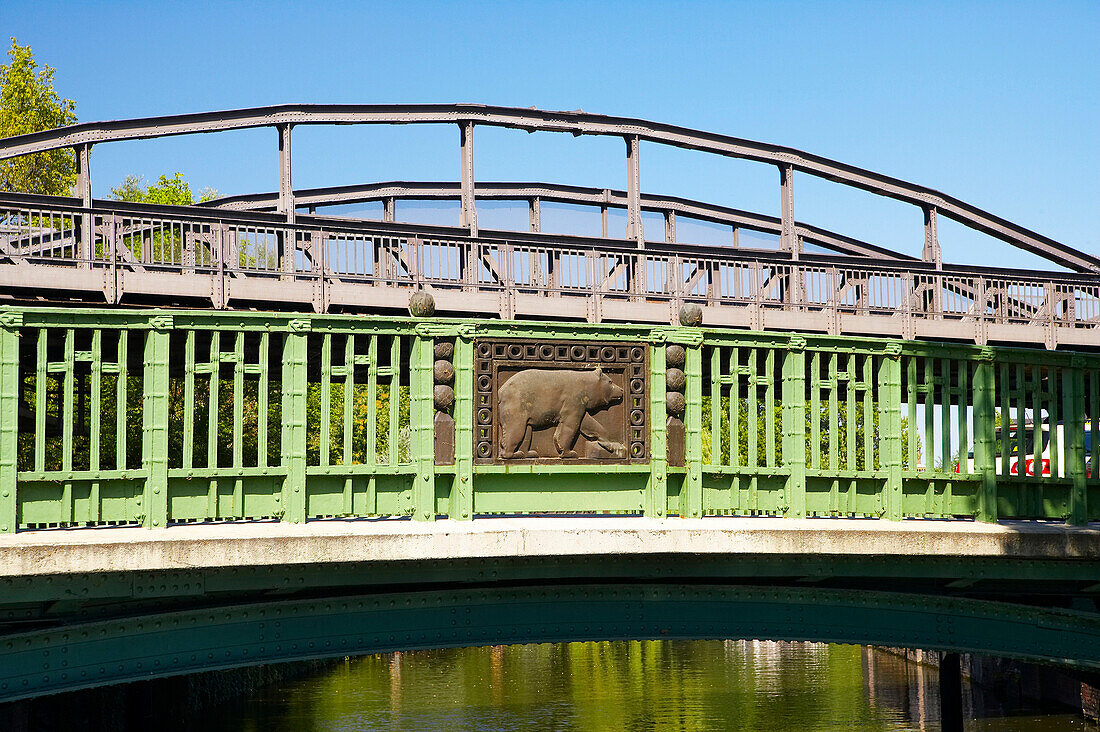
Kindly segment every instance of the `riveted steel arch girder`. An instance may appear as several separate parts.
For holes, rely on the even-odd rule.
[[[551,111],[470,104],[360,105],[287,104],[283,105],[116,121],[83,123],[48,131],[17,136],[0,141],[0,159],[78,145],[267,126],[314,124],[402,124],[469,123],[534,131],[566,132],[571,134],[624,137],[781,166],[935,211],[967,226],[1079,272],[1100,272],[1100,258],[1067,246],[939,191],[788,147],[633,118],[599,115],[575,111]]]
[[[0,701],[136,680],[282,661],[411,649],[582,640],[690,638],[797,640],[886,645],[985,653],[1100,669],[1100,618],[1089,614],[984,601],[868,591],[712,585],[642,584],[627,585],[585,584],[423,591],[376,595],[360,595],[218,607],[79,624],[9,636],[0,641]]]
[[[461,200],[461,185],[455,182],[392,181],[344,186],[297,190],[293,195],[296,205],[307,207],[393,200]],[[627,207],[627,191],[535,182],[477,182],[478,199],[522,201],[528,200],[596,206]],[[781,218],[678,197],[642,193],[640,198],[642,211],[672,213],[709,222],[778,235],[782,233]],[[920,261],[915,257],[804,223],[795,222],[795,234],[806,242],[845,254],[895,260]],[[256,211],[275,210],[279,193],[258,193],[224,197],[201,204],[205,207]]]

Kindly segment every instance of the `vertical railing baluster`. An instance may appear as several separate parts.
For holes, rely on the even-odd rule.
[[[740,380],[739,347],[734,347],[730,349],[729,366],[729,372],[731,379],[730,392],[729,416],[730,456],[729,465],[736,467],[741,466],[739,433],[740,429]]]
[[[44,327],[40,327],[37,333],[35,373],[35,472],[43,472],[46,468],[46,427],[47,405],[46,400],[48,372],[48,330]],[[124,462],[118,467],[125,467]]]
[[[128,339],[129,331],[120,329],[118,333],[117,349],[117,368],[118,378],[116,382],[116,431],[115,435],[116,449],[116,469],[124,470],[128,467],[127,463],[128,447],[128,411],[127,407],[128,397]],[[43,362],[45,350],[43,344]]]
[[[908,464],[903,467],[908,470],[914,470],[920,458],[919,433],[917,422],[916,386],[917,382],[917,358],[909,355],[906,359],[906,393],[907,415],[908,451]]]
[[[332,346],[332,333],[325,333],[322,338],[321,365],[319,444],[319,465],[324,466],[330,465],[331,415]]]
[[[1064,419],[1063,435],[1066,442],[1065,469],[1066,477],[1072,481],[1067,522],[1076,525],[1086,525],[1088,521],[1088,498],[1086,470],[1085,431],[1086,427],[1085,402],[1085,373],[1080,364],[1073,359],[1069,368],[1062,368],[1063,415]],[[1057,440],[1052,434],[1052,442]],[[1052,476],[1055,471],[1052,465]],[[1052,419],[1052,425],[1057,423]]]
[[[340,462],[344,466],[343,509],[344,515],[355,515],[354,475],[349,466],[353,464],[354,386],[355,354],[355,333],[349,333],[345,335],[344,352],[343,411],[341,429],[342,438],[341,447],[342,452]],[[323,361],[331,364],[331,355],[328,361]],[[329,426],[331,433],[331,422],[326,422]]]
[[[306,458],[307,435],[306,424],[308,389],[308,338],[310,321],[306,319],[296,319],[289,322],[282,357],[282,464],[286,471],[281,499],[283,511],[282,521],[300,523],[305,522],[307,513]]]
[[[18,527],[17,502],[18,440],[18,419],[20,399],[19,360],[19,335],[18,328],[22,320],[22,313],[6,312],[0,318],[0,533],[14,533]]]
[[[366,429],[365,461],[373,470],[378,466],[377,436],[377,387],[379,352],[378,335],[371,335],[368,346],[367,418]],[[346,423],[344,428],[350,432],[350,426]],[[346,409],[349,403],[345,401]]]
[[[1011,421],[1010,414],[1010,391],[1009,368],[1007,363],[1001,363],[999,367],[999,382],[996,387],[1000,398],[1000,436],[999,445],[1000,461],[996,471],[1003,476],[1008,476],[1010,465],[1010,425]]]
[[[722,465],[722,417],[723,413],[721,401],[721,346],[715,345],[710,347],[710,395],[711,399],[710,414],[711,450],[709,465]]]
[[[782,428],[783,436],[782,449],[783,464],[789,471],[786,486],[785,517],[804,518],[807,513],[806,480],[806,436],[805,401],[806,379],[805,339],[800,336],[792,336],[782,357]]]
[[[475,507],[474,500],[473,450],[474,438],[473,424],[474,418],[474,362],[473,341],[468,337],[458,336],[455,342],[454,360],[455,374],[455,405],[454,409],[455,429],[455,486],[452,492],[452,503],[449,517],[462,520],[472,519]]]
[[[268,434],[269,428],[268,419],[270,379],[269,358],[270,334],[265,331],[260,336],[258,367],[259,371],[257,389],[257,467],[268,467]]]
[[[959,474],[969,474],[968,462],[970,450],[970,445],[968,439],[968,417],[967,410],[970,394],[968,386],[968,376],[971,363],[967,360],[957,360],[958,410],[956,414],[958,437]]]
[[[829,469],[835,473],[839,470],[840,463],[839,438],[840,434],[839,427],[839,378],[838,353],[829,353],[829,397],[828,401],[829,419],[829,442],[828,451]]]
[[[856,354],[848,354],[846,366],[846,426],[846,470],[851,471],[857,470],[857,432],[856,428],[857,412],[856,375]]]
[[[422,521],[434,520],[436,514],[434,450],[434,405],[433,401],[434,379],[433,375],[434,353],[434,339],[430,336],[415,335],[412,340],[411,356],[410,403],[411,458],[416,467],[413,495],[413,518]]]
[[[190,470],[193,466],[194,438],[195,390],[195,330],[187,330],[185,338],[184,405],[183,403],[182,468]]]
[[[244,441],[243,410],[244,374],[245,363],[244,350],[244,331],[239,331],[235,334],[234,343],[233,401],[233,409],[232,464],[235,470],[233,502],[235,515],[244,519],[245,515],[243,501],[243,480],[239,472],[243,466],[243,445]]]
[[[67,473],[73,471],[73,454],[74,450],[73,437],[74,415],[75,357],[75,334],[73,328],[65,330],[64,351],[64,369],[62,383],[62,407],[61,411],[62,433],[61,470]],[[71,479],[67,478],[62,484],[62,492],[60,520],[67,525],[73,521],[73,484]]]
[[[1015,369],[1016,377],[1016,468],[1014,475],[1022,476],[1026,474],[1026,438],[1027,432],[1025,428],[1026,400],[1027,392],[1025,388],[1025,373],[1023,364],[1017,364]]]
[[[685,421],[686,443],[685,455],[687,470],[681,495],[680,516],[691,517],[701,517],[703,510],[702,479],[702,350],[700,345],[686,346],[686,362],[685,366],[686,384],[686,417]]]
[[[814,351],[811,356],[810,372],[807,379],[810,391],[810,468],[818,471],[821,467],[821,411],[820,388],[820,352]]]
[[[644,511],[645,516],[659,518],[665,515],[668,500],[667,479],[668,456],[667,437],[666,367],[665,348],[663,344],[657,343],[650,347],[649,359],[650,371],[650,474],[646,492]]]
[[[1047,370],[1048,426],[1049,441],[1046,450],[1049,454],[1049,473],[1051,478],[1063,477],[1059,469],[1061,461],[1061,450],[1057,432],[1060,419],[1059,408],[1059,385],[1063,382],[1060,377],[1065,370],[1064,368],[1051,366]]]
[[[954,360],[947,358],[940,358],[941,372],[941,412],[940,416],[941,434],[941,445],[943,464],[943,472],[953,472],[951,446],[951,398],[954,391],[951,386],[951,371]]]
[[[934,440],[935,432],[934,409],[933,411],[935,390],[934,371],[934,366],[932,357],[924,357],[924,377],[922,386],[925,390],[924,403],[924,459],[925,469],[931,471],[936,470],[935,461],[935,445]]]
[[[1032,367],[1032,374],[1031,393],[1033,402],[1032,413],[1032,470],[1030,475],[1037,477],[1042,475],[1042,454],[1044,450],[1042,442],[1042,420],[1041,416],[1042,396],[1042,382],[1041,375],[1042,367],[1034,363]]]
[[[995,460],[996,444],[996,372],[992,351],[983,350],[974,366],[973,391],[974,473],[981,476],[980,502],[976,518],[981,521],[994,522],[998,520],[996,464]],[[965,464],[964,448],[960,446],[960,464]],[[965,411],[965,397],[960,400],[960,410]],[[964,382],[962,394],[966,394]],[[960,435],[960,445],[964,441]],[[1008,429],[1006,424],[1001,429]]]
[[[863,358],[863,394],[864,460],[864,471],[871,471],[875,469],[874,411],[873,399],[874,395],[873,363],[874,357],[866,354]]]
[[[90,401],[89,428],[89,470],[96,473],[100,470],[100,456],[101,442],[100,425],[102,409],[101,400],[102,356],[102,329],[97,328],[92,332],[91,349],[91,361],[89,381]],[[99,522],[101,513],[100,484],[99,480],[93,480],[89,487],[89,511],[87,520],[91,522]]]
[[[1088,377],[1089,383],[1089,397],[1088,422],[1090,438],[1089,447],[1088,478],[1093,485],[1100,484],[1100,372],[1093,361],[1093,366],[1089,371]]]
[[[901,378],[902,370],[901,343],[888,345],[883,355],[879,357],[877,380],[877,391],[879,407],[879,463],[886,476],[883,498],[884,517],[889,520],[900,520],[904,515],[902,472]],[[873,441],[871,431],[865,428],[865,441]],[[915,406],[910,398],[910,411],[915,413]]]
[[[146,334],[143,364],[143,466],[145,473],[145,487],[143,497],[144,518],[143,525],[150,528],[164,528],[168,523],[168,439],[170,342],[172,323],[171,316],[161,316],[152,317]]]
[[[342,426],[343,434],[342,447],[343,453],[342,462],[344,466],[351,466],[354,462],[354,400],[356,384],[355,377],[355,333],[349,333],[345,340],[344,356],[345,370],[343,392],[343,415]],[[372,421],[367,426],[367,432],[369,443],[367,447],[367,458],[365,462],[373,465],[375,452],[373,443],[374,435],[374,425]],[[368,368],[373,375],[374,369],[375,349],[374,344],[375,336],[371,336],[371,347],[369,357]],[[376,396],[372,394],[369,398],[373,400]]]
[[[210,333],[208,390],[207,441],[207,467],[212,469],[219,467],[219,399],[221,352],[220,339],[220,331],[216,330]],[[217,518],[217,490],[216,479],[211,476],[209,511],[208,518]]]
[[[775,401],[775,349],[768,348],[765,357],[766,371],[764,415],[765,413],[765,465],[770,468],[776,466],[777,459]]]
[[[389,400],[389,465],[394,467],[400,464],[399,436],[400,408],[400,376],[402,369],[400,361],[401,353],[401,336],[394,335],[391,340],[390,359]]]
[[[748,358],[749,375],[747,385],[748,391],[746,419],[747,423],[747,467],[755,468],[760,465],[758,439],[760,420],[760,415],[758,407],[758,385],[760,379],[758,369],[758,358],[759,348],[751,347]]]

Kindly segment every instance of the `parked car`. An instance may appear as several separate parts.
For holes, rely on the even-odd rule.
[[[1034,423],[1028,421],[1023,424],[1024,436],[1024,450],[1022,461],[1018,453],[1018,425],[1012,424],[1008,425],[1008,474],[1013,475],[1036,475],[1051,476],[1052,444],[1050,425],[1045,423],[1039,425],[1041,452],[1038,458],[1040,462],[1037,469],[1034,453]],[[1058,456],[1057,467],[1058,477],[1066,477],[1066,446],[1063,422],[1059,421],[1055,425],[1053,446]],[[1086,422],[1084,436],[1084,448],[1086,456],[1086,476],[1091,477],[1096,458],[1093,442],[1093,426],[1091,422]],[[1001,474],[1004,469],[1003,464],[1004,428],[997,428],[995,433],[994,458],[997,473]],[[970,473],[975,472],[974,454],[972,450],[967,457],[967,468]],[[960,465],[956,463],[955,472],[960,472]],[[1100,424],[1095,427],[1100,431]]]

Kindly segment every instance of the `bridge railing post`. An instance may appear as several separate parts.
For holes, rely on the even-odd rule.
[[[1065,443],[1065,464],[1066,476],[1072,480],[1067,521],[1072,524],[1083,525],[1088,524],[1086,451],[1084,442],[1086,425],[1085,404],[1086,397],[1085,382],[1085,374],[1078,357],[1072,360],[1069,368],[1062,369],[1062,388],[1064,417],[1063,432]],[[1095,456],[1097,448],[1094,443],[1092,450]],[[1094,459],[1093,471],[1097,468]],[[1090,417],[1095,420],[1095,414]]]
[[[901,407],[902,397],[902,382],[901,343],[888,345],[884,354],[880,357],[877,378],[877,390],[879,414],[879,454],[880,468],[886,475],[882,506],[884,517],[889,520],[899,520],[903,518],[902,451],[903,447]],[[916,426],[909,423],[908,430],[915,430]],[[873,439],[868,433],[864,440]],[[865,466],[869,471],[874,466]]]
[[[805,412],[806,378],[805,339],[800,336],[791,336],[782,363],[782,405],[783,463],[790,470],[786,486],[785,517],[804,518],[807,513],[806,488],[806,416]]]
[[[162,528],[167,526],[168,512],[169,366],[172,316],[158,315],[151,318],[145,340],[143,363],[143,421],[142,463],[146,475],[143,496],[143,525],[148,528]]]
[[[420,332],[419,328],[413,340],[411,353],[410,414],[412,441],[411,457],[416,468],[412,497],[413,519],[428,521],[434,520],[436,514],[434,440],[434,338],[429,334]]]
[[[667,478],[668,457],[667,450],[667,421],[668,417],[666,393],[666,350],[663,342],[658,342],[651,346],[649,355],[650,377],[650,474],[646,492],[644,515],[648,517],[661,518],[665,516],[668,501]]]
[[[21,312],[6,312],[0,315],[0,533],[11,533],[17,529],[17,476],[19,392],[19,335],[18,328],[22,321]]]
[[[305,318],[290,320],[283,347],[281,377],[282,381],[281,444],[282,464],[286,471],[281,497],[282,521],[301,523],[306,520],[307,508],[306,494],[307,412],[308,377],[307,364],[310,321]]]
[[[701,340],[691,345],[685,345],[686,353],[685,374],[686,378],[685,393],[686,400],[685,429],[685,461],[687,470],[681,491],[680,506],[680,516],[693,518],[701,517],[703,513],[702,468],[703,427],[702,422],[702,349]]]
[[[996,463],[996,389],[994,355],[991,349],[983,348],[974,369],[973,383],[973,423],[975,471],[981,478],[981,483],[978,520],[989,522],[998,521]],[[959,461],[966,461],[966,455],[962,454]],[[1008,388],[1006,383],[1001,388]]]
[[[451,518],[465,520],[473,518],[474,505],[473,447],[474,443],[474,352],[472,338],[460,334],[455,340],[454,362],[455,378],[455,481],[449,512]]]

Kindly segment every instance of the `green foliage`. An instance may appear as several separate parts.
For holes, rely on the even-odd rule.
[[[142,377],[126,377],[125,424],[119,432],[118,375],[104,374],[100,382],[100,418],[98,424],[98,460],[100,469],[140,468],[142,460]],[[210,378],[199,375],[195,380],[192,401],[192,427],[190,439],[193,466],[229,467],[233,465],[235,418],[232,377],[216,380],[216,400],[211,397]],[[241,421],[241,465],[248,466],[281,464],[281,383],[274,381],[268,382],[266,464],[259,464],[260,383],[254,379],[244,379],[240,401]],[[74,380],[73,470],[91,469],[91,383],[88,373],[79,373]],[[64,379],[49,375],[46,379],[45,470],[63,469],[63,399]],[[187,398],[183,378],[171,378],[169,388],[169,466],[183,466]],[[357,384],[352,401],[352,464],[363,464],[369,461],[367,437],[369,416],[366,384]],[[375,402],[375,430],[374,455],[377,462],[391,465],[390,405],[388,384],[379,385]],[[320,384],[312,382],[307,395],[307,463],[319,465],[320,448],[321,394]],[[343,421],[344,385],[336,382],[331,386],[330,464],[343,464]],[[410,394],[409,385],[398,386],[398,423],[395,431],[398,463],[411,461]],[[35,438],[32,423],[23,423],[19,435],[19,470],[34,470]],[[34,412],[36,376],[24,377],[21,412],[28,416]],[[123,461],[117,461],[118,435],[124,436]],[[209,460],[211,445],[214,451],[213,460]],[[217,405],[211,418],[211,403]]]
[[[143,176],[128,175],[120,186],[112,188],[108,197],[114,200],[165,205],[193,205],[195,200],[189,184],[179,171],[171,177],[160,175],[157,181],[149,186],[145,185]],[[212,200],[220,195],[215,189],[207,187],[201,191],[199,202]]]
[[[364,464],[369,462],[367,434],[370,415],[367,384],[357,383],[354,388],[352,399],[352,464]],[[392,464],[390,453],[390,402],[389,385],[378,385],[374,407],[375,431],[375,460],[380,463]],[[345,385],[337,382],[331,384],[331,395],[329,423],[330,464],[343,464]],[[320,446],[322,430],[322,408],[321,385],[315,382],[310,384],[307,397],[307,465],[320,465]],[[398,422],[395,430],[398,463],[408,463],[411,459],[411,429],[409,424],[410,404],[410,389],[408,385],[398,385]]]
[[[112,188],[108,197],[114,200],[141,203],[184,206],[194,204],[194,198],[189,184],[179,171],[172,176],[161,175],[155,183],[146,185],[142,176],[128,175],[120,186]],[[149,262],[182,264],[184,242],[182,236],[182,227],[170,225],[145,228],[141,234],[123,235],[122,241],[137,260]],[[220,195],[213,188],[204,188],[200,200],[210,200]]]
[[[70,99],[62,99],[53,89],[54,69],[45,65],[39,68],[28,46],[19,46],[13,36],[9,52],[10,64],[0,66],[0,138],[48,130],[71,124],[76,121],[75,102]],[[0,161],[0,191],[14,191],[52,195],[69,195],[76,179],[76,157],[71,149],[46,152]]]
[[[837,434],[831,434],[828,406],[823,404],[818,418],[822,444],[812,444],[811,424],[814,418],[808,403],[805,410],[806,464],[811,466],[814,451],[819,451],[820,464],[823,469],[858,470],[878,468],[879,420],[878,403],[872,404],[872,416],[869,426],[865,420],[862,405],[858,405],[853,418],[849,418],[847,404],[843,401],[837,405]],[[774,454],[769,462],[769,442],[767,413],[764,401],[760,400],[755,418],[750,418],[746,399],[738,399],[738,464],[752,466],[773,464],[783,465],[782,402],[776,399],[773,404],[772,438],[774,442]],[[730,440],[731,432],[730,398],[727,394],[722,397],[720,421],[722,440],[719,454],[715,448],[711,431],[712,417],[712,400],[709,394],[702,397],[702,418],[703,464],[731,464]],[[908,421],[903,416],[901,434],[903,467],[908,468],[910,464],[908,432]],[[837,466],[830,466],[829,439],[835,440],[837,447]],[[874,465],[865,466],[867,439],[872,440]],[[750,456],[749,433],[750,428],[756,432],[756,454]],[[854,435],[854,459],[848,460],[849,431]]]

